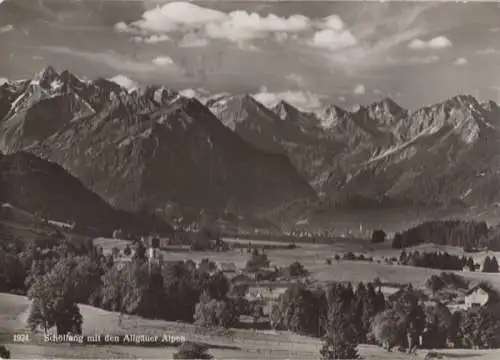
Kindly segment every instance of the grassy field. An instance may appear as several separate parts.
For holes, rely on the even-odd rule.
[[[272,265],[281,266],[288,265],[295,261],[299,261],[310,271],[312,279],[319,282],[339,281],[364,282],[371,281],[378,277],[384,282],[393,283],[411,283],[415,286],[422,286],[428,277],[434,274],[438,274],[443,271],[418,267],[379,264],[375,262],[357,261],[332,261],[331,265],[326,265],[325,260],[332,257],[336,254],[342,254],[348,252],[362,253],[373,257],[375,261],[395,256],[399,257],[400,251],[391,248],[389,243],[375,245],[363,240],[351,241],[336,242],[331,244],[298,244],[297,249],[275,249],[266,251]],[[231,262],[240,268],[244,267],[250,255],[246,252],[237,249],[225,252],[196,252],[187,250],[183,251],[163,251],[164,260],[184,260],[191,259],[195,261],[205,258],[220,262]],[[448,246],[438,246],[430,244],[425,244],[411,248],[407,248],[406,252],[419,251],[445,251],[451,254],[473,256],[476,262],[481,263],[486,255],[496,255],[500,260],[500,253],[486,252],[467,254],[462,249]],[[500,290],[500,274],[492,274],[476,272],[471,273],[458,271],[457,273],[472,281],[487,281]],[[99,238],[94,242],[103,247],[105,253],[109,253],[114,246],[123,249],[129,241]],[[248,240],[229,239],[230,242],[240,241],[248,244]],[[251,241],[255,245],[267,242]]]
[[[133,316],[124,316],[121,325],[118,320],[118,314],[97,309],[89,306],[80,305],[84,321],[83,334],[146,334],[182,336],[189,341],[197,341],[209,344],[211,353],[218,359],[319,359],[320,340],[283,332],[270,332],[246,330],[231,330],[223,334],[219,332],[202,329],[190,325],[154,320],[148,320]],[[90,346],[43,344],[13,344],[8,341],[10,335],[23,331],[30,303],[25,297],[7,294],[0,294],[0,333],[12,354],[12,358],[113,358],[171,359],[176,350],[175,348],[158,348],[134,346]],[[426,351],[420,351],[414,356],[396,352],[388,353],[376,346],[361,345],[359,349],[363,358],[374,360],[396,360],[423,359]],[[438,351],[450,359],[473,359],[492,360],[500,358],[500,351],[454,350]]]

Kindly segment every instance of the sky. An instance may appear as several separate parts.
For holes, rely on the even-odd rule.
[[[500,101],[500,4],[492,2],[448,3],[444,2],[268,1],[219,0],[186,2],[153,0],[0,0],[0,81],[28,78],[50,64],[60,71],[67,69],[81,77],[90,78],[102,77],[112,78],[128,87],[154,83],[181,90],[186,94],[249,93],[268,105],[284,99],[305,110],[313,110],[330,103],[346,107],[356,104],[366,104],[389,96],[407,109],[443,101],[458,94],[471,94],[482,100]]]

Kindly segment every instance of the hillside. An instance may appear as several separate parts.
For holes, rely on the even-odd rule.
[[[68,174],[63,168],[56,164],[38,158],[30,153],[18,152],[7,155],[0,154],[0,202],[10,204],[24,211],[39,214],[42,218],[69,223],[76,223],[76,230],[110,234],[114,229],[121,228],[134,232],[149,231],[153,228],[164,233],[170,231],[170,226],[157,219],[132,214],[114,209],[101,198],[88,189],[77,179]]]

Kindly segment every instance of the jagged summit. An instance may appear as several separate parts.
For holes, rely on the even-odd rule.
[[[51,66],[47,66],[41,71],[35,74],[32,79],[33,82],[38,82],[41,86],[46,87],[53,81],[59,78],[59,73]]]

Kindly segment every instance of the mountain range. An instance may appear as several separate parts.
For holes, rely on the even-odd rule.
[[[83,80],[67,71],[59,73],[49,66],[31,79],[7,82],[0,87],[0,150],[6,153],[26,151],[58,164],[113,206],[123,209],[157,211],[172,203],[191,209],[231,210],[238,213],[256,214],[299,202],[318,207],[359,209],[387,207],[450,207],[496,206],[500,199],[497,189],[500,184],[500,107],[492,101],[482,103],[469,95],[459,95],[439,103],[411,110],[405,109],[389,98],[348,110],[331,104],[314,113],[304,112],[283,100],[270,109],[247,94],[222,94],[204,99],[187,98],[172,89],[154,85],[128,90],[107,79]]]
[[[7,153],[27,151],[58,164],[115,207],[126,210],[156,212],[173,203],[188,209],[207,209],[218,211],[230,207],[239,213],[253,213],[271,208],[298,198],[315,198],[316,194],[309,184],[298,174],[286,155],[260,150],[245,141],[219,121],[210,110],[195,99],[188,99],[167,88],[155,86],[129,91],[106,79],[91,81],[82,80],[66,71],[59,74],[49,66],[32,79],[7,83],[2,86],[1,111],[5,114],[0,122],[0,149]]]

